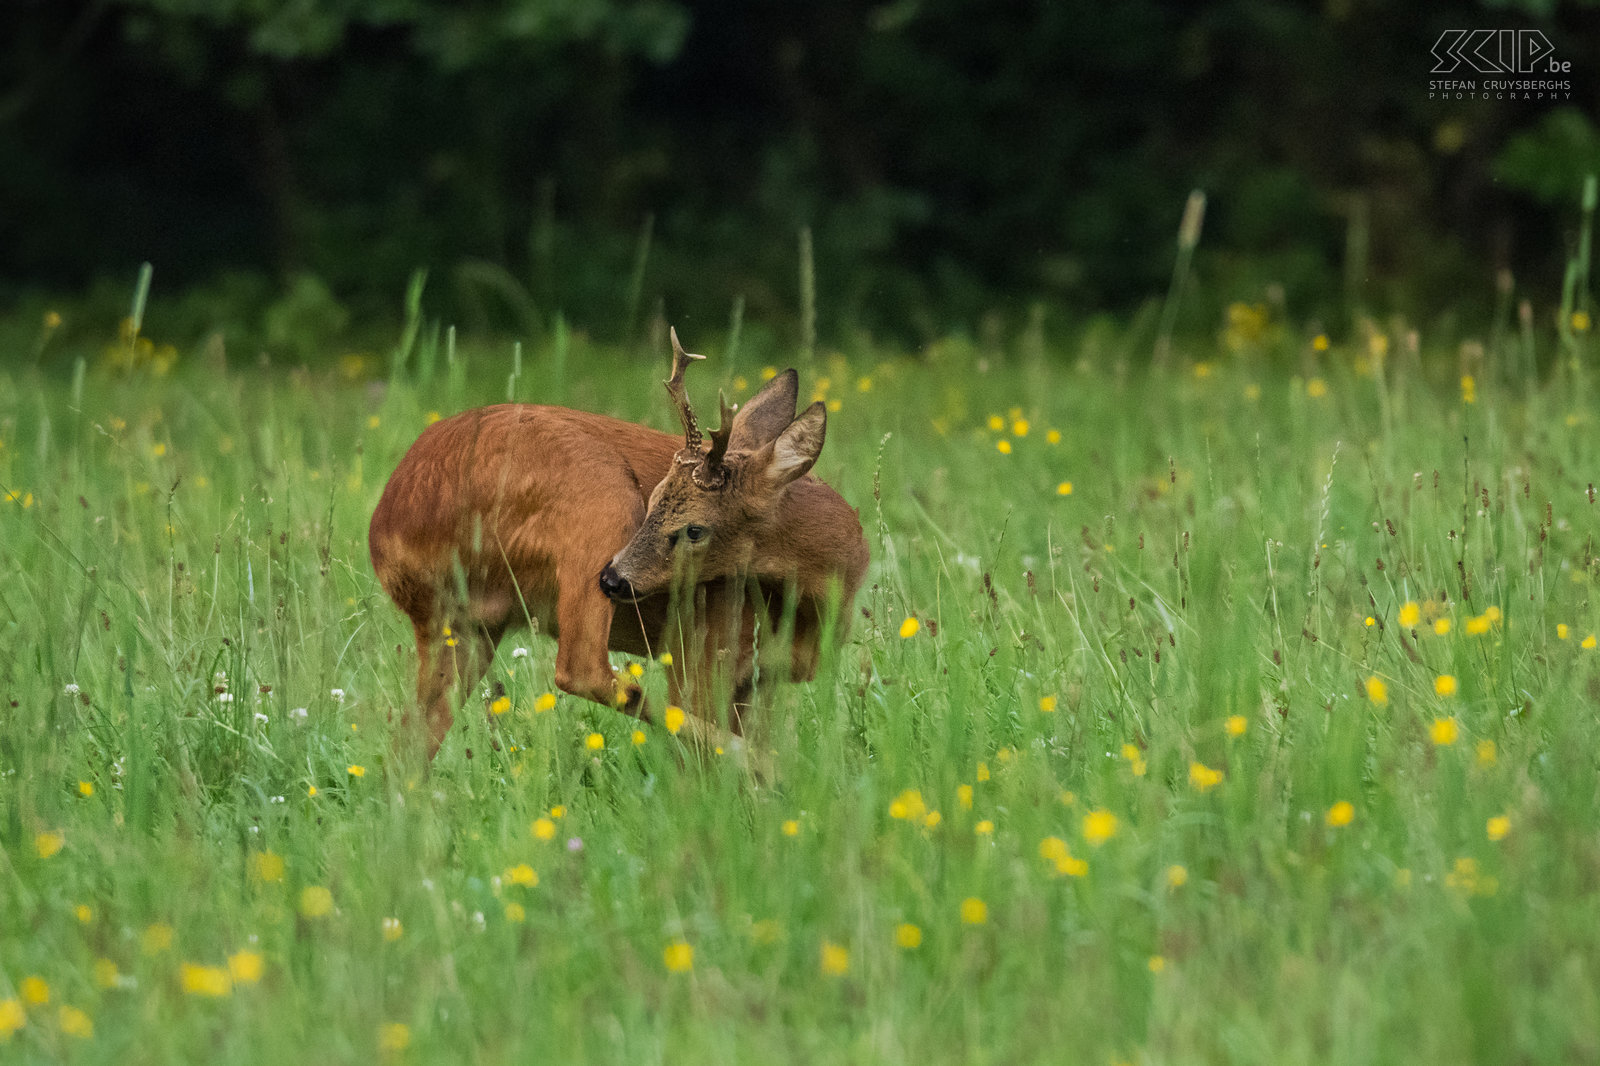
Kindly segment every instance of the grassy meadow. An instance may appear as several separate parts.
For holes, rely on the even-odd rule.
[[[1334,1063],[1591,1062],[1600,1057],[1600,574],[1597,425],[1583,377],[1593,355],[1586,317],[1562,341],[1511,335],[1474,346],[1373,322],[1331,340],[1238,305],[1162,370],[1140,370],[1151,339],[1131,329],[1088,330],[1060,351],[1035,336],[989,349],[954,339],[913,357],[865,348],[801,364],[802,389],[830,401],[829,437],[817,472],[859,508],[874,558],[850,635],[810,685],[784,686],[765,709],[779,780],[759,788],[725,757],[699,756],[666,731],[554,692],[552,641],[513,633],[492,668],[509,701],[470,700],[428,777],[407,779],[389,766],[391,714],[408,700],[415,670],[410,630],[370,573],[365,526],[390,470],[431,418],[511,397],[612,413],[670,429],[663,353],[623,352],[562,333],[512,349],[422,333],[394,354],[354,355],[305,371],[126,334],[101,347],[0,354],[0,1059],[8,1063]],[[705,409],[720,385],[738,399],[794,357],[747,341],[741,350],[679,328],[708,357],[690,391]],[[641,662],[643,685],[659,705],[663,669]]]

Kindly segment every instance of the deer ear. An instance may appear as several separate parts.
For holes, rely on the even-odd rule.
[[[807,473],[816,461],[824,444],[826,425],[826,411],[823,402],[814,402],[785,428],[761,453],[766,456],[765,469],[767,480],[773,489],[782,488]]]
[[[788,369],[771,380],[740,408],[733,422],[729,446],[731,451],[754,451],[775,440],[794,419],[798,392],[798,382],[796,370]]]

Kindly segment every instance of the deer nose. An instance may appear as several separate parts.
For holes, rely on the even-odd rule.
[[[600,572],[598,581],[600,589],[604,595],[613,600],[634,598],[633,589],[630,582],[623,578],[613,565],[609,563]]]

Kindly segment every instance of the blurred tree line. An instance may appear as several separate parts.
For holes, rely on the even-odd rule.
[[[538,329],[558,310],[598,335],[626,334],[661,300],[677,322],[724,323],[737,297],[751,316],[799,330],[799,232],[809,230],[823,335],[867,330],[912,341],[998,313],[1018,321],[1034,301],[1075,308],[1121,308],[1165,291],[1179,217],[1191,187],[1210,195],[1196,277],[1225,298],[1253,299],[1274,283],[1300,312],[1334,314],[1354,296],[1416,311],[1487,300],[1497,268],[1544,292],[1558,285],[1582,174],[1600,168],[1600,23],[1594,1],[1518,0],[1416,4],[1387,0],[1116,0],[461,0],[9,0],[0,10],[0,292],[78,289],[151,259],[166,291],[188,286],[203,306],[249,310],[284,299],[349,314],[392,315],[413,269],[430,268],[430,297],[462,324]],[[1443,29],[1539,27],[1573,69],[1570,101],[1429,100],[1432,47]]]

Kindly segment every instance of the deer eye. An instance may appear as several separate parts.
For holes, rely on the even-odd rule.
[[[690,543],[698,543],[702,541],[710,534],[710,530],[706,527],[694,524],[690,524],[683,528],[683,534]]]

